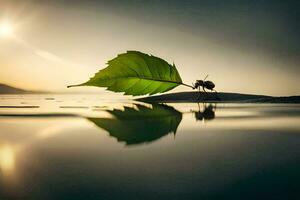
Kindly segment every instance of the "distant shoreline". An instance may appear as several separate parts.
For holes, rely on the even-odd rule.
[[[263,95],[242,94],[240,93],[227,93],[221,92],[217,93],[213,92],[206,92],[208,93],[202,92],[181,92],[177,93],[172,93],[159,95],[139,98],[135,100],[146,102],[161,103],[181,103],[200,102],[223,103],[296,103],[296,104],[300,103],[300,96],[290,96],[278,97]]]
[[[1,84],[0,82],[0,93],[1,95],[18,94],[46,94],[51,92],[39,91],[34,91],[26,90],[14,87],[4,84]]]

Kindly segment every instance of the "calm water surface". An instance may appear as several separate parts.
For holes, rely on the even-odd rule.
[[[0,100],[0,199],[44,199],[182,199],[300,199],[300,106],[283,104],[150,104],[126,100],[110,100],[94,95],[1,95]]]

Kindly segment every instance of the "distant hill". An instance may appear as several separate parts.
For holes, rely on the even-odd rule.
[[[45,93],[41,91],[31,91],[18,88],[14,87],[4,84],[1,84],[0,82],[0,94],[24,94],[39,93]]]
[[[27,91],[25,90],[13,87],[10,86],[5,84],[0,84],[0,94],[16,94],[23,93],[27,93]]]
[[[220,93],[209,92],[205,93],[205,92],[181,92],[177,93],[172,93],[146,97],[137,99],[138,100],[146,102],[166,103],[177,102],[205,102],[228,103],[265,103],[300,103],[300,96],[281,97],[277,97],[262,95],[241,94],[239,93],[230,93],[218,92]]]

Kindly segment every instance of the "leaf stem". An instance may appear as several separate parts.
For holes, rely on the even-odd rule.
[[[194,89],[194,87],[190,85],[184,83],[180,83],[183,85],[187,87],[189,87],[193,89]]]

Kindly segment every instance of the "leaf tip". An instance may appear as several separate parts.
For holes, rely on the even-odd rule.
[[[68,85],[67,88],[75,87],[82,86],[82,84],[77,84],[79,85]]]

